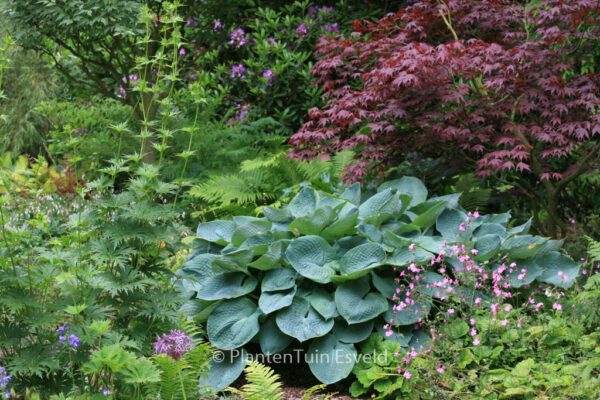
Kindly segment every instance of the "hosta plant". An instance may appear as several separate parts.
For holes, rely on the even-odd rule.
[[[503,283],[516,287],[532,285],[536,281],[567,287],[572,285],[580,266],[558,251],[563,242],[526,234],[530,223],[509,228],[510,213],[481,216],[477,213],[468,213],[457,205],[460,194],[428,198],[428,192],[422,182],[412,176],[381,184],[375,194],[362,194],[357,183],[334,195],[305,186],[284,208],[264,208],[264,217],[235,217],[231,220],[218,220],[200,224],[197,231],[197,247],[178,273],[180,278],[179,287],[188,300],[184,307],[198,322],[205,323],[209,340],[215,347],[224,351],[239,350],[251,342],[258,344],[264,354],[274,354],[305,342],[307,350],[306,359],[315,377],[327,384],[337,382],[350,374],[357,358],[357,345],[365,340],[375,331],[407,348],[416,347],[428,341],[424,324],[440,303],[448,299],[447,293],[465,304],[492,304],[495,295],[504,295]],[[241,373],[245,362],[242,356],[214,366],[205,383],[221,390]],[[485,277],[474,279],[464,271],[476,268]],[[489,286],[500,294],[484,290]],[[495,285],[486,285],[483,280],[493,281]],[[409,278],[411,286],[402,287]]]

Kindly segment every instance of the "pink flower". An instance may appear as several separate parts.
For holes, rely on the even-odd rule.
[[[410,251],[414,251],[416,246],[414,243],[411,243],[408,247],[408,248]]]
[[[413,376],[412,375],[408,370],[404,372],[403,376],[405,379],[409,379]]]
[[[476,324],[476,320],[474,318],[470,318],[469,322],[471,325],[475,325]]]
[[[462,223],[459,226],[459,231],[465,231],[466,229],[465,225],[466,224]]]
[[[441,365],[437,368],[437,372],[441,374],[445,372],[445,367],[442,365]]]
[[[470,336],[476,336],[477,334],[477,330],[475,328],[471,328],[470,332]]]
[[[448,314],[454,314],[455,312],[456,311],[452,308],[451,308],[447,310]]]
[[[512,307],[510,304],[506,304],[504,307],[504,310],[507,312],[511,311]]]
[[[179,330],[172,330],[169,334],[165,334],[157,338],[157,339],[154,345],[154,354],[165,354],[170,356],[175,359],[178,359],[193,347],[193,339],[187,334]]]
[[[562,309],[562,305],[559,303],[554,303],[553,305],[553,309],[558,310],[556,311],[561,311]]]
[[[473,346],[478,346],[480,344],[480,340],[478,337],[476,338],[472,341]]]
[[[501,322],[502,326],[506,326],[508,325],[508,321],[507,319],[503,319]]]
[[[478,297],[474,300],[475,305],[476,304],[480,304],[482,301],[482,299]]]

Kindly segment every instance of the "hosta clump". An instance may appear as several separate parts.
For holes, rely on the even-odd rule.
[[[273,354],[308,341],[307,361],[312,372],[323,383],[333,383],[349,375],[357,357],[356,345],[378,332],[408,348],[427,342],[427,333],[421,327],[431,311],[433,302],[448,299],[447,291],[467,303],[477,299],[489,303],[495,294],[484,292],[486,280],[522,286],[538,281],[565,287],[572,285],[580,267],[558,251],[562,243],[527,234],[529,223],[516,227],[508,227],[509,213],[481,216],[467,212],[458,205],[459,194],[429,198],[426,187],[416,178],[404,178],[382,184],[374,195],[362,195],[358,183],[335,195],[304,187],[289,204],[281,208],[264,208],[264,217],[238,217],[199,224],[197,232],[198,246],[179,272],[180,289],[189,300],[184,307],[198,321],[205,322],[208,336],[214,346],[225,351],[239,349],[251,342],[258,343],[264,353]],[[241,356],[215,366],[206,382],[219,389],[230,383],[243,370],[244,360]],[[482,274],[471,280],[462,270],[476,267]],[[405,282],[412,294],[400,293]],[[408,304],[401,305],[405,294]]]

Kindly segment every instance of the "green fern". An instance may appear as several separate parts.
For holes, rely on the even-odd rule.
[[[492,193],[492,189],[481,188],[480,180],[473,174],[467,174],[463,175],[460,175],[458,179],[452,188],[452,192],[458,192],[462,193],[460,200],[461,206],[467,210],[474,210],[485,211],[489,204]]]
[[[590,262],[600,262],[600,242],[596,241],[591,238],[586,236],[586,240],[588,241],[588,248],[587,252],[589,257]]]
[[[232,388],[228,389],[246,400],[282,400],[283,396],[282,385],[280,381],[280,377],[270,368],[255,361],[252,361],[246,366],[245,371],[247,383],[240,390]]]

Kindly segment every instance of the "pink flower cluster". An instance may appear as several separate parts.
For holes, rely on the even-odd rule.
[[[165,354],[176,360],[180,358],[193,347],[193,338],[181,330],[173,330],[169,333],[158,337],[154,344],[154,354]]]

